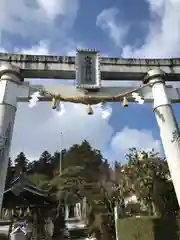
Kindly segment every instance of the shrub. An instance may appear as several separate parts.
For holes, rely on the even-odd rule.
[[[8,236],[5,234],[0,233],[0,240],[8,240]]]
[[[178,221],[174,218],[166,218],[162,219],[153,217],[134,217],[130,218],[120,219],[118,221],[118,233],[119,239],[132,240],[177,240],[179,239],[178,234],[180,237],[179,231],[179,227],[177,226],[180,226],[179,219]]]

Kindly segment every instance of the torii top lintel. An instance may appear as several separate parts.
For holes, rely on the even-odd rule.
[[[137,59],[115,58],[105,58],[100,58],[100,62],[101,80],[126,80],[139,81],[143,80],[144,75],[151,69],[156,68],[161,68],[167,75],[166,81],[180,81],[180,58],[168,59]],[[76,79],[76,72],[75,57],[67,56],[59,56],[37,55],[11,54],[7,53],[0,53],[0,65],[8,62],[20,68],[21,72],[23,78],[34,78],[57,79]]]

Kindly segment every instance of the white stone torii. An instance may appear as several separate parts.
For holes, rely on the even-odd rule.
[[[179,129],[172,109],[171,102],[177,103],[180,102],[180,93],[179,89],[170,88],[166,88],[165,84],[166,78],[169,80],[173,80],[154,64],[154,68],[151,70],[148,69],[144,82],[151,82],[152,93],[149,87],[147,87],[140,92],[144,97],[146,101],[150,103],[153,102],[153,108],[158,124],[160,130],[160,134],[172,179],[179,204],[180,206],[180,183],[179,179],[180,169],[180,138]],[[28,62],[23,64],[21,61],[21,69],[15,60],[13,62],[13,57],[11,58],[0,60],[1,67],[0,68],[0,141],[1,145],[0,154],[0,210],[2,206],[3,195],[5,184],[9,156],[12,136],[15,117],[17,105],[17,101],[28,101],[30,94],[34,91],[25,83],[23,83],[24,77],[30,78],[32,77],[29,71],[27,70]],[[118,87],[105,87],[107,88],[102,88],[98,94],[103,95],[103,90],[108,94],[113,95],[115,91],[120,92],[124,92],[124,88]],[[68,95],[72,91],[78,95],[82,94],[79,90],[75,91],[73,87],[63,86],[63,93]],[[126,74],[123,72],[123,78],[128,79],[132,77],[131,68],[126,67]],[[60,93],[62,90],[53,89],[53,87],[47,87],[53,91]],[[176,69],[178,73],[172,72],[175,74],[176,80],[179,75],[179,70]],[[38,76],[45,76],[42,69]],[[43,63],[39,63],[39,67],[42,68]],[[144,68],[143,72],[140,76],[144,76]],[[66,72],[67,67],[66,65],[64,72]],[[51,99],[45,99],[41,99],[46,101]],[[34,76],[36,76],[34,68]],[[74,70],[74,67],[71,72],[71,74]],[[37,70],[38,65],[35,66]],[[26,72],[24,69],[26,66]],[[57,71],[54,68],[53,71]],[[172,77],[172,74],[168,74]],[[129,100],[133,102],[133,99]],[[138,67],[137,62],[136,65]]]

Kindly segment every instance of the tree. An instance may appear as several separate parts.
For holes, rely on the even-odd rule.
[[[120,196],[117,189],[114,187],[112,182],[106,183],[100,181],[98,182],[90,182],[89,179],[90,178],[86,179],[86,169],[80,167],[70,167],[62,172],[61,176],[57,176],[54,180],[58,181],[59,187],[59,193],[58,197],[62,203],[71,204],[81,201],[85,196],[87,200],[88,218],[88,226],[90,234],[95,234],[97,239],[101,239],[102,234],[104,239],[114,239],[115,235],[114,226],[114,208],[115,202],[119,202],[119,198]]]
[[[157,191],[159,185],[163,186],[163,190],[161,190],[161,193],[166,192],[166,188],[168,185],[168,180],[170,175],[167,163],[164,159],[161,159],[159,153],[155,152],[154,150],[146,152],[144,151],[139,151],[133,148],[128,150],[130,151],[126,154],[127,164],[123,166],[124,171],[127,177],[127,181],[129,182],[131,187],[135,192],[140,202],[147,207],[150,215],[162,215],[163,213],[158,211],[157,202],[161,203],[160,202],[158,199],[162,198],[159,191]],[[164,206],[164,202],[162,200],[161,204]]]
[[[113,215],[115,199],[117,200],[119,198],[119,194],[117,194],[117,189],[113,187],[114,183],[110,181],[110,172],[108,161],[104,160],[100,152],[100,151],[93,149],[88,142],[84,141],[81,145],[74,145],[68,150],[64,156],[64,164],[62,173],[54,178],[51,183],[58,187],[58,199],[62,202],[71,203],[75,203],[81,201],[85,196],[87,200],[87,204],[89,211],[88,217],[89,221],[89,232],[96,234],[97,239],[100,239],[100,235],[104,235],[104,239],[113,239],[109,237],[114,235],[114,219]],[[111,233],[110,235],[107,233]]]
[[[102,239],[115,239],[115,235],[114,216],[114,211],[115,203],[118,202],[118,196],[115,188],[111,191],[110,191],[103,186],[100,186],[99,191],[99,197],[98,199],[96,194],[96,196],[89,204],[88,221],[89,233],[91,234],[95,234],[97,240],[104,238]]]
[[[155,182],[153,190],[153,197],[155,206],[157,211],[161,217],[170,216],[177,216],[179,213],[179,206],[174,188],[173,184],[171,180],[172,179],[163,180],[160,178]],[[155,177],[158,178],[158,176]]]
[[[39,158],[39,159],[32,162],[28,164],[28,172],[32,174],[38,174],[45,175],[49,177],[51,179],[53,175],[53,171],[52,160],[53,159],[51,155],[48,151],[44,151]]]
[[[83,141],[82,144],[78,145],[76,144],[74,145],[68,150],[63,159],[62,166],[62,170],[67,168],[71,166],[84,166],[86,169],[86,178],[88,178],[90,182],[91,181],[95,181],[99,178],[101,169],[103,163],[103,159],[101,154],[99,150],[93,149],[87,141]]]
[[[52,177],[52,169],[51,164],[52,158],[51,154],[47,151],[44,151],[41,155],[38,162],[39,162],[39,173],[44,174],[50,177]]]
[[[50,179],[49,178],[47,175],[43,174],[34,173],[34,174],[29,175],[28,178],[32,184],[41,189],[45,190],[49,189],[48,184]]]
[[[104,161],[100,152],[100,151],[93,149],[87,141],[83,141],[81,145],[73,145],[64,155],[62,165],[62,172],[60,177],[58,176],[54,178],[53,182],[60,187],[62,192],[62,186],[67,188],[69,188],[69,192],[72,192],[72,189],[76,189],[76,193],[80,187],[84,188],[88,185],[92,187],[92,185],[97,184],[100,180],[104,179],[108,179],[108,174],[109,166],[107,162],[108,161]],[[85,193],[83,193],[82,196],[85,196]]]
[[[46,163],[51,163],[51,159],[52,159],[51,155],[46,149],[41,155],[39,159],[39,162],[43,165],[48,164]]]
[[[85,181],[84,176],[84,168],[82,167],[77,166],[75,167],[71,167],[67,168],[63,171],[61,175],[57,175],[52,181],[52,186],[53,186],[57,187],[58,191],[57,193],[57,197],[59,201],[68,204],[70,204],[78,202],[79,200],[83,198],[84,192],[79,191],[84,188]]]
[[[27,169],[28,164],[28,160],[23,152],[20,152],[17,156],[15,160],[14,159],[15,167],[16,175],[18,176],[22,173],[24,173]]]
[[[113,214],[113,207],[115,196],[118,197],[116,193],[117,189],[112,188],[114,183],[110,181],[110,168],[107,160],[103,158],[101,153],[98,149],[93,149],[87,141],[83,141],[82,144],[75,144],[68,150],[64,149],[61,153],[62,167],[62,172],[60,176],[59,169],[60,153],[56,152],[52,156],[46,151],[43,152],[38,160],[28,163],[28,170],[26,175],[33,184],[43,189],[48,189],[51,195],[56,194],[59,204],[56,210],[56,216],[53,221],[57,222],[57,227],[59,230],[59,217],[62,217],[61,210],[61,204],[66,203],[75,203],[80,201],[86,196],[89,215],[89,232],[95,232],[96,235],[105,233],[104,236],[108,235],[108,232],[112,230],[114,225]],[[16,167],[20,165],[23,169],[27,168],[27,162],[22,160],[22,153],[16,157]],[[23,160],[26,160],[25,155]],[[109,236],[108,239],[112,239]],[[100,219],[100,221],[96,220]]]

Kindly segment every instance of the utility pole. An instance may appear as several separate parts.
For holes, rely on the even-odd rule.
[[[60,136],[60,153],[59,166],[59,175],[61,175],[62,169],[62,138],[63,136],[61,131]]]

